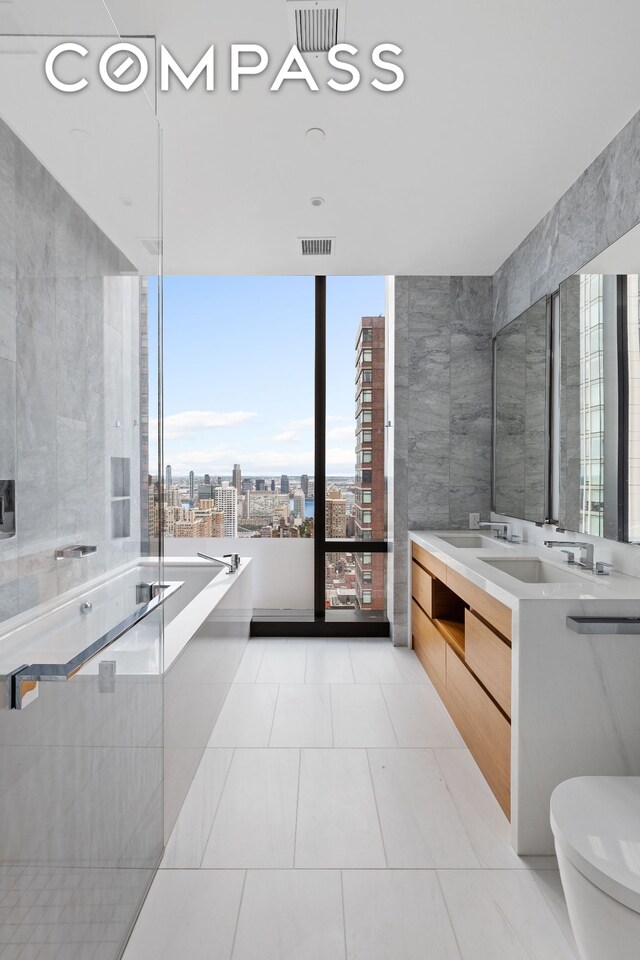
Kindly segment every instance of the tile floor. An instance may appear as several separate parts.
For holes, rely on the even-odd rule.
[[[170,840],[166,853],[125,954],[125,960],[170,960],[181,955],[196,960],[541,960],[575,960],[576,955],[554,858],[518,858],[509,845],[507,822],[413,653],[385,642],[299,641],[250,641]]]

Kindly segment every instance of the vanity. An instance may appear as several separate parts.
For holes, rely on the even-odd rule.
[[[548,819],[551,791],[562,781],[579,775],[640,775],[640,634],[613,632],[621,628],[611,618],[636,617],[640,609],[640,580],[616,573],[603,577],[562,561],[561,554],[543,546],[506,543],[478,531],[410,532],[410,623],[414,650],[504,812],[511,821],[513,847],[521,855],[546,855],[555,852]]]

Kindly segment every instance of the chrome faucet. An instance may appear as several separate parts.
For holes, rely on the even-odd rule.
[[[197,556],[203,559],[226,566],[228,569],[227,573],[230,574],[236,573],[240,565],[240,555],[236,553],[224,555],[224,558],[217,558],[198,552]],[[229,557],[231,561],[230,563],[226,562]]]
[[[496,539],[497,539],[509,542],[514,542],[520,538],[512,536],[511,531],[512,526],[510,522],[499,521],[501,522],[483,521],[485,522],[479,522],[478,527],[481,528],[486,527],[496,529]]]
[[[550,548],[555,547],[560,547],[563,552],[567,554],[567,563],[571,565],[574,564],[586,570],[594,570],[594,547],[593,543],[556,540],[545,540],[544,545]],[[581,550],[581,559],[576,562],[573,551],[567,548],[573,548]],[[596,572],[601,573],[601,570],[597,569]]]

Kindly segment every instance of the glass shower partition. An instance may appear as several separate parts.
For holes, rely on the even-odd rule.
[[[149,59],[149,80],[133,93],[117,94],[98,80],[97,63],[104,50],[119,39],[102,3],[94,4],[104,31],[71,38],[88,49],[85,58],[67,54],[57,64],[62,77],[85,73],[91,82],[76,95],[58,92],[45,80],[44,59],[56,44],[70,40],[43,26],[42,35],[3,36],[0,53],[0,600],[0,948],[10,944],[9,956],[118,960],[163,852],[163,599],[179,585],[164,585],[161,544],[149,540],[149,515],[157,508],[149,475],[161,477],[159,348],[149,356],[149,329],[161,326],[161,302],[161,270],[160,133],[155,112],[153,39],[134,40]],[[122,53],[110,63],[115,72],[126,59]],[[42,14],[55,17],[53,3]]]

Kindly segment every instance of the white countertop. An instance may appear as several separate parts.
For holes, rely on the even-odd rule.
[[[409,531],[409,540],[422,547],[444,563],[512,609],[522,600],[640,600],[640,579],[613,572],[606,576],[597,575],[583,570],[574,570],[560,559],[561,555],[558,550],[534,545],[487,540],[487,547],[457,547],[445,541],[442,536],[487,536],[482,530],[420,531]],[[522,581],[484,562],[493,559],[539,559],[570,575],[568,582],[554,583],[530,583]]]

